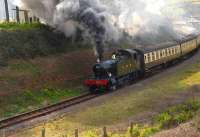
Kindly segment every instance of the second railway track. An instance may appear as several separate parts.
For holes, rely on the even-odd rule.
[[[10,118],[5,119],[0,121],[0,129],[2,129],[16,125],[24,122],[27,121],[44,116],[48,115],[54,112],[67,108],[77,104],[79,104],[86,101],[90,100],[99,96],[103,94],[92,94],[88,93],[68,100],[60,102],[56,104],[52,105],[46,107],[31,111],[31,112],[24,113]]]

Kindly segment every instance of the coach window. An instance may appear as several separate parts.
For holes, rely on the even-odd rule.
[[[172,54],[172,48],[170,48],[169,51],[170,57]]]
[[[165,49],[165,56],[168,56],[168,49]]]
[[[146,53],[144,57],[145,59],[145,63],[148,63],[148,59]]]
[[[185,50],[186,44],[186,43],[185,42],[182,46]]]
[[[158,59],[157,52],[158,51],[154,52],[155,58],[156,61]]]
[[[180,53],[180,48],[177,47],[177,53]]]
[[[168,56],[170,56],[170,49],[168,49]]]
[[[166,55],[166,51],[164,49],[163,51],[163,57],[167,56]]]
[[[150,62],[154,61],[153,60],[153,56],[152,58],[153,54],[151,51],[150,56]]]
[[[155,59],[155,55],[153,51],[152,53],[152,61],[156,60]]]
[[[170,47],[168,50],[168,56],[170,56]]]
[[[156,52],[157,60],[160,59],[159,55],[159,51]]]
[[[152,62],[151,61],[150,53],[146,54],[148,55],[148,62]]]
[[[168,51],[168,55],[169,57],[171,53],[171,49],[169,47]]]
[[[176,54],[175,53],[175,49],[173,47],[172,49],[172,55]]]

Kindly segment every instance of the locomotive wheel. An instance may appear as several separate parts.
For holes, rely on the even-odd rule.
[[[89,89],[90,93],[94,93],[97,92],[96,89],[97,88],[91,87]]]
[[[110,91],[114,91],[117,90],[117,86],[115,85],[111,85],[109,88]]]

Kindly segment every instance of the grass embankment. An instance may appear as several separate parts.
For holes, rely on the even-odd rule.
[[[152,120],[152,124],[144,125],[139,125],[137,124],[133,126],[128,128],[127,132],[125,134],[109,133],[108,132],[108,137],[147,137],[151,136],[157,132],[161,131],[162,129],[166,129],[174,127],[179,125],[187,121],[192,119],[195,115],[198,115],[198,110],[200,110],[200,98],[193,100],[189,100],[183,104],[182,104],[172,107],[169,108],[163,112],[155,116],[154,117]],[[99,132],[97,131],[87,131],[83,133],[82,133],[84,137],[100,137]]]
[[[11,116],[50,104],[57,102],[60,100],[80,95],[85,90],[82,84],[83,79],[85,79],[90,73],[89,69],[93,61],[91,60],[86,63],[84,61],[92,58],[92,52],[85,51],[77,52],[65,55],[60,55],[42,58],[38,58],[31,60],[14,60],[10,61],[8,66],[0,70],[0,119]],[[78,63],[81,66],[76,67]],[[84,56],[81,58],[79,57]]]
[[[58,32],[54,32],[54,29],[42,24],[35,23],[35,24],[2,23],[0,26],[0,119],[30,110],[35,108],[54,103],[60,100],[79,95],[83,91],[83,87],[81,86],[83,77],[88,75],[89,70],[94,58],[92,50],[88,50],[89,44],[78,42],[74,43],[71,38],[66,38],[65,35]],[[77,65],[81,65],[78,68]]]
[[[16,63],[11,63],[8,67],[7,71],[4,71],[4,73],[0,75],[1,84],[0,91],[1,96],[0,97],[0,119],[3,118],[13,116],[17,114],[25,112],[30,111],[39,107],[44,106],[55,103],[61,100],[80,95],[82,89],[75,89],[67,88],[67,84],[66,82],[66,87],[61,86],[63,84],[60,84],[60,89],[57,85],[56,87],[55,81],[48,81],[48,75],[47,77],[46,75],[47,79],[43,79],[43,81],[37,81],[42,73],[44,74],[45,73],[41,66],[32,63],[27,61],[19,61]],[[62,80],[57,81],[62,83]],[[56,68],[60,70],[60,67]],[[3,92],[6,90],[8,92]],[[60,73],[62,72],[57,72]]]
[[[33,24],[25,23],[20,24],[16,23],[0,23],[0,30],[10,30],[14,31],[15,30],[28,30],[30,29],[41,28],[45,26],[39,23],[31,23]]]
[[[45,106],[56,103],[64,99],[65,99],[77,96],[81,94],[81,91],[75,90],[64,89],[48,88],[44,88],[46,89],[42,89],[39,91],[34,91],[28,90],[23,92],[19,94],[14,94],[10,96],[9,95],[3,103],[2,101],[0,105],[1,107],[0,112],[0,116],[3,118],[13,116],[17,114],[29,111],[31,111],[38,108],[42,106]]]
[[[110,97],[109,99],[102,102],[97,105],[85,108],[81,108],[80,111],[73,112],[68,114],[67,116],[60,119],[46,124],[46,128],[47,136],[52,136],[59,137],[67,133],[74,132],[74,129],[78,128],[82,131],[90,129],[97,129],[101,128],[105,126],[110,126],[112,127],[118,123],[122,123],[127,120],[136,116],[142,115],[149,112],[154,113],[155,111],[159,111],[164,110],[169,105],[172,100],[178,100],[182,94],[187,94],[191,92],[195,93],[200,91],[194,88],[188,89],[189,87],[200,84],[200,61],[197,64],[176,70],[178,71],[173,74],[167,75],[159,80],[154,80],[150,83],[146,85],[141,85],[145,87],[139,89],[131,89],[127,88],[128,94],[127,92],[121,95],[117,96]],[[187,118],[190,118],[190,112],[188,112],[183,109],[178,115],[173,116],[163,113],[160,117],[160,123],[162,123],[162,118],[165,121],[172,120],[172,124],[175,118],[177,123],[187,120]],[[43,125],[30,130],[24,132],[18,135],[21,136],[39,136],[43,127]],[[188,94],[187,96],[183,95],[183,101],[192,98]],[[166,125],[164,121],[162,125]]]

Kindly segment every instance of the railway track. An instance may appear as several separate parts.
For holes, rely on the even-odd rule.
[[[79,104],[86,101],[90,100],[99,96],[103,94],[92,94],[88,93],[83,95],[64,101],[60,102],[56,104],[52,105],[46,107],[31,111],[31,112],[24,113],[10,118],[5,119],[0,121],[0,129],[2,129],[16,125],[33,119],[48,115],[54,112],[70,107],[74,105]]]
[[[79,104],[92,99],[100,96],[104,94],[93,94],[88,93],[65,101],[60,102],[56,104],[52,105],[46,107],[31,111],[31,112],[24,113],[13,117],[5,119],[0,121],[0,130],[2,129],[16,125],[30,120],[44,116],[46,116],[54,112],[70,107],[74,105]],[[154,71],[151,71],[147,73],[146,74],[144,77],[136,80],[131,83],[131,85],[146,79],[161,72],[165,70],[165,69],[178,64],[185,60],[183,60],[167,67],[154,69]],[[110,91],[109,93],[111,93]],[[103,93],[105,94],[107,93]]]

